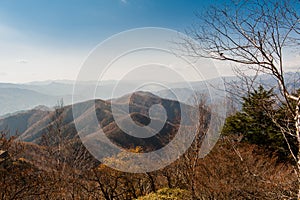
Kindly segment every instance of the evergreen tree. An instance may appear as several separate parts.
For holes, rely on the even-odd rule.
[[[276,121],[282,118],[283,114],[284,106],[277,106],[273,91],[273,89],[267,90],[264,89],[263,86],[259,86],[258,89],[253,91],[243,98],[242,110],[233,115],[228,117],[223,128],[222,133],[226,135],[231,134],[242,135],[243,137],[242,141],[244,141],[262,146],[263,146],[282,157],[286,157],[288,153],[286,142],[281,132],[279,125],[274,122],[274,116]]]

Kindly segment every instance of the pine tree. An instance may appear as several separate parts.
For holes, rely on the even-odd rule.
[[[272,152],[276,152],[279,156],[287,158],[288,152],[287,146],[278,124],[274,123],[274,117],[281,119],[283,115],[284,106],[278,106],[272,89],[268,90],[264,90],[263,86],[259,86],[258,89],[253,91],[243,98],[243,102],[241,111],[236,113],[233,115],[228,117],[224,126],[222,132],[225,135],[233,134],[238,135],[242,135],[243,137],[242,141],[263,146],[268,149]]]

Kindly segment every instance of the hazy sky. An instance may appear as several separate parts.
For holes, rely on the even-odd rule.
[[[94,0],[87,1],[72,0],[28,0],[24,1],[20,0],[2,0],[0,3],[0,82],[27,82],[40,80],[71,79],[75,79],[83,62],[93,48],[102,41],[112,35],[129,29],[143,27],[161,27],[168,28],[183,32],[189,26],[197,20],[194,13],[207,8],[211,3],[215,4],[222,3],[222,0],[217,1],[201,0]]]
[[[209,1],[201,0],[193,0],[189,1],[181,0],[93,0],[89,1],[53,0],[28,0],[24,1],[20,0],[2,0],[0,6],[0,82],[26,82],[39,80],[56,79],[75,79],[81,65],[84,61],[90,51],[99,43],[110,36],[119,32],[134,28],[143,27],[163,27],[183,31],[196,20],[194,12],[202,9],[209,5]]]

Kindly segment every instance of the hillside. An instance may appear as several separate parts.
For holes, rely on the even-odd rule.
[[[53,111],[31,110],[13,115],[0,120],[0,130],[10,125],[12,130],[19,130],[21,140],[15,141],[9,140],[5,137],[0,137],[0,149],[10,152],[11,158],[8,162],[0,163],[0,182],[2,189],[0,195],[5,196],[5,199],[35,199],[38,193],[40,199],[75,199],[79,198],[88,199],[140,199],[163,198],[193,199],[193,195],[203,199],[276,199],[280,197],[295,197],[295,188],[296,178],[293,174],[293,164],[279,162],[275,154],[271,154],[262,146],[241,142],[233,136],[225,136],[221,138],[210,153],[204,158],[198,158],[197,148],[201,141],[195,140],[189,149],[173,163],[160,170],[144,173],[126,173],[112,169],[102,164],[83,146],[82,142],[97,142],[97,151],[104,151],[108,144],[106,140],[99,140],[97,129],[93,126],[88,126],[89,131],[87,135],[83,132],[76,132],[71,106],[65,106]],[[86,101],[74,105],[82,108],[83,114],[74,119],[79,123],[92,124],[91,114],[95,111],[98,122],[107,138],[118,146],[131,152],[144,153],[159,149],[169,143],[177,133],[179,121],[178,115],[185,113],[178,113],[180,104],[176,101],[161,98],[148,92],[138,92],[112,100],[119,114],[124,113],[128,104],[130,115],[120,118],[120,123],[128,123],[128,120],[133,120],[137,124],[144,127],[153,121],[160,123],[159,112],[151,113],[152,120],[150,120],[149,108],[153,105],[160,104],[166,109],[167,117],[163,127],[158,134],[146,138],[142,138],[127,134],[118,125],[113,117],[111,101],[105,100]],[[124,153],[106,157],[106,161],[123,165],[132,165]],[[193,108],[185,104],[181,104],[187,112],[192,112]],[[153,131],[151,127],[147,127],[146,133]]]
[[[132,120],[140,126],[146,126],[150,123],[149,112],[149,108],[155,104],[160,104],[166,109],[167,115],[166,123],[163,126],[159,133],[151,137],[143,138],[136,137],[127,134],[119,128],[113,117],[111,107],[111,102],[102,100],[88,101],[74,105],[84,107],[84,114],[77,119],[79,123],[83,122],[88,124],[90,119],[89,117],[95,110],[99,124],[107,137],[119,145],[125,148],[133,148],[140,145],[145,151],[148,149],[158,149],[166,145],[172,138],[172,134],[177,132],[178,115],[180,110],[180,104],[176,101],[164,99],[147,92],[137,92],[132,95],[126,95],[120,98],[113,100],[118,107],[118,109],[126,109],[127,105],[129,105],[130,116],[120,119],[126,124],[128,120]],[[55,111],[51,111],[31,110],[4,118],[0,120],[0,130],[7,128],[10,130],[12,134],[17,131],[20,139],[27,142],[39,143],[43,134],[46,134],[49,130],[49,125],[57,118],[61,118],[61,125],[64,131],[68,133],[70,139],[77,137],[77,132],[75,128],[72,110],[72,106],[66,106],[62,108],[62,112],[54,120]],[[97,134],[96,128],[93,132],[92,130],[89,135],[85,135],[81,138],[84,140],[94,140],[93,135]],[[181,104],[189,110],[192,111],[192,107]],[[156,124],[162,123],[158,116]],[[155,131],[150,128],[145,130],[151,132]],[[155,114],[159,116],[160,113]]]
[[[41,120],[45,118],[50,112],[51,111],[47,111],[43,110],[36,108],[38,109],[34,109],[25,111],[9,116],[0,119],[0,130],[3,130],[8,129],[10,133],[10,136],[23,134],[28,129],[32,128],[36,122]]]

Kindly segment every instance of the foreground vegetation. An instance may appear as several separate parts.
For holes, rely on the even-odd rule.
[[[289,153],[290,148],[297,153],[297,146],[288,146],[282,134],[280,127],[284,126],[288,128],[293,126],[292,122],[292,115],[286,111],[285,104],[277,103],[272,90],[266,90],[261,86],[243,98],[242,109],[233,113],[227,118],[222,135],[212,151],[205,157],[201,159],[198,157],[202,139],[206,133],[209,126],[202,126],[189,150],[173,163],[161,170],[152,172],[131,174],[114,170],[102,164],[91,156],[81,143],[79,137],[69,137],[67,131],[63,129],[64,113],[63,106],[56,109],[48,127],[48,133],[44,134],[39,144],[29,143],[15,140],[5,131],[1,131],[0,144],[0,149],[3,150],[0,156],[0,199],[103,199],[107,200],[154,199],[296,199],[298,190],[298,180],[294,173],[295,165]],[[205,101],[201,101],[200,112],[202,120],[207,123],[211,112]],[[143,148],[138,146],[128,150],[137,153],[143,153]],[[117,161],[123,164],[128,164],[125,157],[120,154]],[[115,162],[114,158],[107,158],[108,162]],[[277,123],[281,123],[279,127]]]
[[[199,159],[193,167],[194,155],[191,150],[174,163],[162,170],[143,174],[130,174],[117,171],[92,161],[87,165],[83,163],[77,164],[72,161],[60,162],[47,156],[46,149],[27,144],[22,147],[23,152],[34,151],[41,154],[34,156],[30,159],[27,153],[15,154],[15,148],[19,148],[21,144],[12,145],[7,149],[13,156],[1,162],[0,183],[1,187],[0,194],[1,199],[104,199],[108,200],[117,199],[149,199],[159,197],[163,199],[286,199],[294,198],[297,194],[297,180],[293,173],[293,165],[288,162],[279,162],[276,155],[272,156],[263,148],[253,144],[239,142],[237,137],[227,136],[221,139],[211,153],[203,159]],[[170,188],[171,190],[165,189],[161,188]]]

